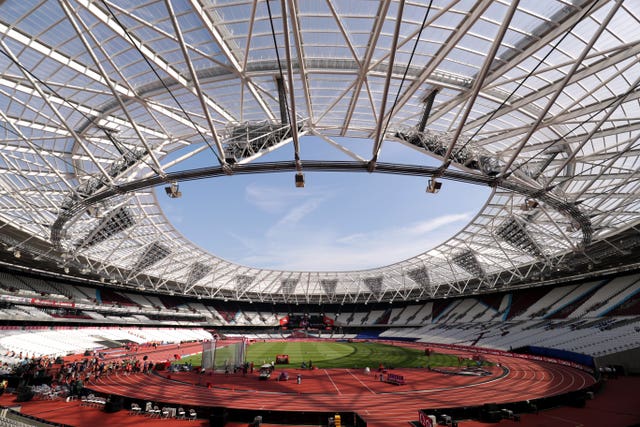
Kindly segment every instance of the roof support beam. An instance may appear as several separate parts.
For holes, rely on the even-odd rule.
[[[542,121],[555,102],[561,94],[564,88],[567,86],[584,59],[593,46],[602,34],[624,0],[617,0],[599,26],[572,66],[567,72],[564,78],[553,86],[556,86],[555,91],[547,101],[547,103],[538,117],[524,137],[521,138],[513,155],[507,160],[500,173],[502,177],[508,172],[519,154],[531,137],[538,129]]]
[[[109,79],[105,70],[96,56],[75,19],[74,15],[71,11],[67,0],[59,0],[60,5],[75,31],[77,36],[85,47],[85,50],[89,55],[102,76],[107,85],[116,99],[120,107],[127,118],[132,128],[138,137],[141,143],[144,147],[154,166],[155,171],[161,175],[164,173],[161,166],[152,149],[141,132],[136,122],[130,114],[124,103],[113,82]],[[85,25],[84,30],[88,32]]]
[[[586,120],[588,116],[602,111],[603,106],[612,105],[617,102],[619,98],[624,97],[624,102],[630,102],[640,99],[640,91],[622,94],[582,107],[579,106],[571,111],[567,110],[566,111],[547,118],[541,122],[540,129],[552,126],[580,118]],[[486,145],[516,137],[525,133],[530,124],[526,125],[515,127],[511,130],[506,132],[494,132],[495,134],[491,136],[477,140],[476,143],[480,145]],[[522,152],[535,150],[538,145],[545,145],[545,143],[528,145]],[[574,136],[570,137],[566,136],[562,141],[568,141],[575,138]],[[505,149],[504,154],[510,151]]]
[[[391,53],[388,63],[388,65],[383,92],[382,93],[381,104],[377,121],[372,154],[372,158],[369,162],[369,171],[371,172],[375,167],[382,143],[384,137],[384,133],[386,129],[385,118],[386,107],[393,70],[399,35],[402,24],[402,18],[405,4],[404,0],[399,0],[398,9],[395,28],[390,49]],[[393,111],[395,105],[391,106]]]
[[[175,31],[178,42],[192,79],[194,89],[198,98],[212,137],[218,151],[218,160],[222,165],[226,165],[224,149],[214,125],[212,117],[208,107],[207,98],[203,91],[199,81],[198,76],[192,61],[191,60],[178,22],[170,0],[165,0],[165,4],[169,13],[170,18]]]
[[[58,51],[54,50],[40,42],[12,27],[10,27],[0,22],[0,33],[18,42],[26,47],[28,47],[68,67],[77,72],[81,73],[87,77],[100,83],[106,85],[104,78],[100,73],[90,69],[85,65]],[[126,96],[134,97],[135,93],[116,83],[112,82],[120,93]]]
[[[354,87],[351,100],[348,107],[341,133],[344,136],[350,124],[351,119],[356,107],[363,83],[366,81],[371,61],[376,50],[378,38],[379,38],[391,0],[382,0],[379,4],[378,10],[374,19],[374,24],[371,30],[366,52],[362,63],[355,56],[354,58],[359,68],[359,72],[354,84],[349,87]]]
[[[285,0],[280,0],[281,5],[283,28],[283,36],[285,44],[285,51],[287,63],[287,73],[289,88],[289,99],[290,97],[289,109],[291,132],[294,148],[294,154],[297,172],[301,172],[302,169],[300,161],[300,148],[298,136],[298,123],[296,111],[296,107],[294,89],[293,68],[290,45],[288,24],[287,7]]]
[[[114,19],[97,6],[93,0],[78,0],[78,2],[90,12],[102,23],[125,40],[137,48],[151,62],[178,82],[183,87],[197,97],[197,92],[183,76],[173,67],[166,61],[161,58],[150,48],[141,41],[133,36],[122,27],[116,23]],[[208,106],[221,116],[225,121],[235,121],[234,117],[232,116],[219,105],[211,99],[207,97],[205,100]]]
[[[494,39],[491,47],[485,58],[483,65],[478,75],[474,81],[470,96],[458,125],[447,148],[443,161],[442,168],[447,168],[451,161],[450,157],[465,124],[470,114],[481,89],[492,65],[498,50],[519,4],[519,0],[513,0],[503,19],[503,21]]]
[[[41,98],[60,121],[61,125],[66,129],[78,145],[83,148],[89,158],[91,159],[95,166],[101,173],[105,181],[113,186],[113,181],[111,177],[107,172],[82,139],[75,131],[65,118],[50,100],[49,95],[44,92],[40,86],[30,74],[21,66],[19,61],[11,51],[3,40],[0,40],[0,45],[15,64],[17,64],[24,76],[38,93]]]
[[[231,48],[218,29],[215,22],[207,13],[199,0],[190,0],[190,3],[199,16],[208,32],[213,38],[231,64],[233,68],[251,93],[256,101],[271,121],[275,118],[271,110],[268,106],[263,98],[258,91],[255,84],[247,77],[243,67]]]
[[[538,40],[522,49],[519,53],[508,59],[506,63],[492,71],[486,79],[486,83],[489,84],[503,77],[504,74],[516,67],[516,65],[529,58],[533,52],[536,52],[547,45],[567,31],[580,21],[582,15],[580,12],[586,8],[591,7],[586,3],[580,10],[568,15],[567,19],[557,25],[550,31],[541,35],[537,34],[533,34]],[[442,117],[455,107],[466,101],[470,95],[467,91],[454,98],[450,101],[440,107],[432,116],[430,123]],[[591,8],[592,13],[596,11],[611,0],[591,0],[591,3],[596,3]]]
[[[283,79],[281,75],[276,75],[275,78],[278,95],[278,100],[280,112],[280,121],[282,125],[290,124],[287,108],[286,96],[287,96],[285,88]]]
[[[127,121],[115,116],[107,115],[103,112],[96,110],[92,108],[67,99],[62,98],[53,94],[47,94],[49,99],[53,104],[58,105],[68,106],[86,115],[99,120],[120,126],[130,128],[131,124]],[[0,85],[8,86],[18,91],[34,96],[40,97],[40,93],[31,86],[26,84],[0,77]],[[151,128],[138,124],[138,128],[145,133],[158,138],[167,138],[167,134]],[[67,132],[49,127],[47,131],[52,133],[65,134],[69,135]],[[33,121],[34,129],[37,123]],[[26,104],[25,108],[30,108]]]
[[[546,86],[514,101],[495,111],[468,123],[465,127],[465,130],[475,128],[483,125],[487,118],[495,119],[512,112],[517,111],[533,103],[537,100],[549,96],[558,96],[564,87],[598,73],[629,58],[640,54],[640,42],[627,49],[605,58],[580,70],[577,70],[578,66],[584,61],[584,56],[572,66],[573,73],[566,73],[562,79]]]
[[[609,176],[607,172],[608,172],[615,162],[619,161],[619,159],[627,149],[636,145],[640,139],[640,135],[639,135],[629,141],[625,150],[623,150],[617,155],[606,163],[602,168],[596,179],[594,179],[579,192],[574,196],[576,200],[580,200],[584,195],[593,185],[598,179],[604,176]],[[625,186],[630,182],[637,179],[640,172],[637,170],[632,173],[626,174],[626,176],[618,178],[622,181],[617,183],[616,184],[615,188],[608,188],[610,194],[617,188],[621,188]],[[602,200],[593,207],[596,209],[603,204],[609,202],[608,197],[602,197]],[[624,197],[628,197],[633,200],[637,200],[637,195],[631,192],[622,196]],[[598,193],[598,197],[601,197],[602,193]],[[615,179],[613,176],[611,179]],[[611,198],[611,195],[607,196]]]
[[[313,112],[308,80],[306,65],[306,58],[303,48],[299,26],[299,14],[297,8],[297,3],[292,0],[287,0],[289,7],[293,35],[296,48],[296,55],[298,62],[299,76],[307,109],[307,112],[310,122],[313,123]]]
[[[417,128],[418,132],[424,132],[425,130],[428,119],[433,106],[434,101],[436,96],[440,89],[434,88],[429,94],[426,98],[424,102],[425,103],[424,110]]]
[[[17,123],[12,119],[7,116],[4,111],[0,110],[0,118],[11,127],[13,131],[25,144],[31,148],[38,158],[40,158],[43,162],[55,175],[70,191],[74,191],[74,186],[59,172],[58,168],[54,167],[43,154],[41,148],[32,143],[31,139],[26,137],[20,130],[17,126],[22,126],[19,122]]]
[[[12,198],[18,199],[22,202],[23,206],[32,207],[31,196],[27,194],[6,175],[2,174],[0,177],[1,188],[0,192],[4,192],[8,190],[8,192]],[[31,220],[37,224],[48,224],[49,220],[48,216],[44,214],[44,210],[38,209],[28,210],[19,208],[17,214],[22,215],[26,211]],[[16,163],[3,154],[0,154],[0,158],[5,162],[10,165],[16,170],[21,171]],[[40,196],[48,202],[53,209],[57,207],[49,197],[44,190],[37,190]],[[19,173],[24,180],[29,181],[29,178]]]
[[[353,159],[353,160],[361,162],[366,162],[366,160],[337,142],[323,134],[319,133],[315,133],[315,136],[318,136],[332,146],[343,152],[345,154]]]
[[[591,139],[601,127],[618,108],[624,101],[624,97],[620,97],[614,105],[610,106],[608,111],[606,113],[592,128],[587,134],[582,137],[582,141],[575,147],[573,147],[571,152],[555,174],[548,178],[549,182],[553,182],[558,176],[560,171],[566,167],[569,163],[573,162],[577,155],[582,149]],[[635,90],[640,83],[640,78],[638,78],[631,86],[627,93],[631,93],[632,90]]]
[[[470,15],[461,22],[460,26],[454,29],[435,55],[429,63],[423,69],[397,100],[395,111],[403,107],[423,85],[426,81],[458,43],[467,33],[470,28],[480,19],[482,15],[492,4],[492,0],[480,0],[472,7]],[[437,14],[430,20],[430,24],[441,15]],[[385,116],[385,120],[389,119]]]

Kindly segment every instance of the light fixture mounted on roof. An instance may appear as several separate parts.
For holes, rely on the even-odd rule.
[[[438,179],[434,178],[431,178],[433,179],[429,179],[428,184],[426,191],[427,193],[431,193],[434,194],[439,192],[442,187],[442,182],[436,180]]]
[[[182,195],[181,191],[179,190],[179,186],[177,182],[174,181],[174,182],[169,183],[171,184],[165,187],[165,191],[168,197],[173,198],[180,198]]]
[[[575,232],[580,230],[581,229],[581,225],[577,222],[573,221],[567,225],[566,230],[568,232]]]
[[[95,206],[88,206],[86,209],[86,213],[90,216],[96,218],[98,218],[100,214],[99,209]]]
[[[526,198],[524,202],[521,207],[522,207],[522,210],[527,211],[532,210],[538,207],[540,205],[539,204],[536,200],[528,198]]]

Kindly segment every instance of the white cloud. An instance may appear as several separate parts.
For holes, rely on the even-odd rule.
[[[291,204],[296,202],[305,197],[308,197],[308,193],[298,191],[294,188],[290,189],[284,189],[280,187],[268,186],[253,183],[248,185],[245,190],[246,200],[263,211],[272,214],[276,214],[281,213],[287,209]]]
[[[323,199],[319,198],[315,198],[305,202],[302,204],[293,208],[282,218],[267,231],[266,236],[269,237],[273,237],[283,227],[289,228],[294,227],[298,224],[308,215],[317,209],[322,203]]]
[[[360,241],[367,239],[367,234],[365,233],[357,233],[349,235],[337,239],[337,243],[346,244],[354,244]]]
[[[293,229],[297,227],[307,216],[315,211],[334,194],[332,190],[323,188],[301,191],[297,188],[285,189],[279,187],[265,186],[257,184],[251,184],[246,187],[246,197],[247,201],[262,211],[272,216],[272,225],[267,228],[264,234],[265,238],[270,239],[276,238],[283,233],[287,234]]]
[[[259,242],[255,239],[246,237],[237,233],[232,232],[227,230],[227,234],[237,241],[243,246],[245,250],[250,250],[256,247],[256,246]]]
[[[471,213],[445,215],[428,220],[403,226],[373,230],[369,232],[340,236],[332,228],[314,229],[297,226],[292,222],[281,221],[280,226],[270,230],[264,252],[248,254],[241,262],[250,265],[268,265],[276,269],[299,270],[352,270],[373,268],[401,261],[419,254],[446,240],[459,230],[460,222],[466,222],[472,217]],[[291,216],[305,215],[315,207],[313,201],[309,201],[309,206],[300,206],[300,212]]]
[[[416,223],[408,227],[404,227],[401,232],[409,234],[421,234],[428,233],[450,224],[465,221],[469,221],[471,217],[471,213],[463,213],[459,214],[448,214]]]

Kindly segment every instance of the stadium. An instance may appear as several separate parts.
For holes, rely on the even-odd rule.
[[[637,396],[640,363],[640,3],[632,0],[209,0],[128,2],[119,0],[0,1],[0,362],[2,366],[0,425],[129,425],[294,426],[315,425],[389,427],[408,425],[588,425],[629,426],[640,424]],[[170,218],[165,202],[184,203],[193,183],[205,180],[225,188],[244,177],[286,176],[290,190],[303,194],[313,189],[313,176],[335,174],[342,180],[402,177],[420,183],[422,190],[407,203],[382,202],[394,210],[417,210],[418,200],[439,200],[458,184],[466,195],[481,189],[489,195],[470,220],[449,237],[399,261],[392,257],[373,268],[276,269],[232,261],[187,238]],[[217,208],[243,217],[221,195],[201,194],[200,199],[215,199]],[[212,220],[206,227],[221,235],[229,225]]]

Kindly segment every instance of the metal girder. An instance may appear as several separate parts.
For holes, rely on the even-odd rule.
[[[621,5],[623,0],[618,0],[609,12],[591,38],[588,44],[583,48],[581,53],[576,59],[574,63],[563,79],[553,85],[555,88],[549,99],[547,99],[546,105],[540,113],[538,117],[525,136],[521,138],[513,155],[508,159],[503,167],[501,175],[507,172],[524,146],[535,132],[537,131],[542,121],[562,92],[563,88],[567,86],[578,69],[582,64],[583,60],[604,31],[611,20]]]
[[[75,131],[60,112],[51,101],[49,97],[31,75],[22,68],[20,68],[24,75],[42,99],[52,111],[62,125],[76,142],[85,152],[86,154],[92,161],[95,166],[100,172],[103,178],[109,183],[113,183],[112,179],[98,160],[93,154],[92,150],[88,148],[84,141]],[[13,61],[17,64],[19,64],[18,59],[13,55],[4,41],[0,40],[0,45]]]
[[[533,42],[518,47],[513,50],[517,53],[506,59],[504,64],[491,71],[485,80],[487,85],[499,79],[506,73],[516,67],[516,65],[527,59],[531,56],[531,52],[536,52],[540,49],[549,45],[552,41],[560,36],[579,22],[582,17],[580,11],[588,7],[594,12],[607,3],[610,0],[588,0],[582,7],[578,7],[578,11],[566,15],[562,21],[552,26],[545,26],[541,29],[534,30],[531,34]],[[434,114],[430,122],[437,120],[443,116],[454,107],[463,103],[468,99],[470,93],[461,93],[459,96],[445,105],[441,106]],[[474,120],[467,125],[465,129],[473,128],[479,120]],[[524,102],[523,108],[527,105]]]
[[[211,115],[209,109],[208,97],[204,94],[199,81],[197,73],[189,55],[188,49],[186,45],[177,19],[172,5],[171,0],[164,0],[171,19],[179,45],[189,70],[197,98],[200,102],[210,132],[218,151],[218,159],[221,164],[225,165],[225,154]]]
[[[158,160],[154,154],[152,149],[147,142],[136,122],[130,114],[124,103],[113,82],[108,77],[106,72],[90,46],[70,9],[70,5],[68,4],[68,0],[59,0],[59,2],[73,28],[76,32],[77,36],[85,47],[95,66],[103,77],[104,81],[112,92],[114,97],[118,102],[122,110],[126,116],[131,126],[140,140],[140,142],[145,148],[155,167],[156,172],[162,174],[163,172]],[[86,32],[86,27],[83,28]]]
[[[33,151],[53,173],[69,190],[72,190],[74,187],[61,172],[50,163],[45,155],[46,154],[43,150],[32,143],[31,139],[26,137],[17,126],[24,126],[29,124],[24,124],[17,120],[10,118],[0,109],[0,118],[11,126],[15,134],[20,137],[21,140],[30,147]]]
[[[466,122],[483,85],[486,77],[494,60],[498,50],[519,4],[519,0],[513,0],[503,19],[503,21],[488,53],[481,69],[473,84],[469,99],[466,104],[462,115],[459,120],[459,124],[454,132],[448,147],[444,155],[443,168],[447,168],[451,155]]]
[[[234,53],[240,49],[230,45],[217,27],[215,19],[206,11],[199,0],[190,0],[191,5],[198,14],[208,32],[213,38],[231,64],[233,68],[243,81],[268,118],[272,120],[275,118],[272,112],[260,94],[257,87],[246,75],[243,68],[246,64],[246,54],[242,65],[238,54]]]
[[[300,146],[298,136],[297,116],[294,89],[294,85],[293,68],[290,45],[288,24],[287,7],[286,0],[281,0],[282,20],[284,44],[287,63],[287,73],[289,88],[289,109],[288,113],[290,118],[289,122],[291,125],[291,131],[294,148],[294,155],[296,163],[296,168],[299,173],[301,171],[300,156]],[[277,49],[279,47],[273,46]]]
[[[620,97],[614,104],[608,107],[608,111],[595,123],[592,125],[592,129],[585,135],[582,137],[582,141],[574,147],[572,145],[572,150],[568,157],[564,161],[558,170],[564,169],[564,167],[574,160],[574,159],[583,148],[600,129],[602,125],[606,122],[625,100],[625,97]],[[638,87],[640,84],[640,77],[630,86],[631,90]],[[559,172],[558,172],[547,178],[551,181],[558,177]]]
[[[297,11],[296,1],[291,0],[286,0],[290,11],[292,30],[297,54],[300,80],[307,109],[307,112],[310,123],[313,123],[313,110],[309,87],[306,67],[305,62],[306,56],[303,48],[303,44],[300,33],[299,15]],[[293,115],[294,122],[298,122],[294,113]],[[291,88],[292,94],[293,96],[293,88]]]
[[[555,1],[538,8],[512,2],[482,0],[438,2],[431,10],[423,3],[388,0],[370,3],[280,1],[282,12],[272,33],[284,36],[288,96],[292,117],[289,121],[311,142],[332,145],[355,162],[304,162],[306,171],[366,171],[360,141],[342,140],[341,135],[367,139],[378,154],[388,123],[394,134],[414,126],[421,116],[425,91],[440,89],[424,131],[447,136],[445,149],[440,155],[402,140],[416,154],[453,160],[465,172],[449,171],[446,178],[493,187],[493,195],[465,228],[441,245],[400,262],[363,272],[283,272],[240,266],[210,254],[180,236],[163,213],[151,188],[177,178],[186,180],[225,175],[223,168],[212,167],[198,173],[177,168],[206,149],[200,140],[223,128],[274,120],[273,76],[279,69],[263,2],[232,0],[213,7],[203,0],[183,2],[152,0],[140,4],[60,0],[43,0],[36,11],[18,1],[0,20],[0,36],[18,62],[4,65],[0,79],[0,96],[4,100],[0,120],[0,173],[5,191],[0,192],[0,241],[18,235],[22,250],[53,260],[60,255],[59,249],[71,249],[69,262],[150,290],[172,290],[205,298],[300,302],[331,301],[359,302],[438,297],[533,285],[532,272],[547,271],[557,263],[584,260],[579,253],[608,244],[627,252],[616,239],[638,221],[638,91],[634,88],[640,44],[622,27],[637,24],[640,12],[636,3],[608,0]],[[294,162],[255,164],[266,153],[294,141],[292,135],[267,147],[253,148],[233,167],[241,174],[293,171],[301,165]],[[102,235],[95,227],[119,206],[128,208],[142,221],[90,245],[73,246],[86,237]],[[173,252],[139,272],[131,270],[132,260],[154,241]],[[472,165],[479,152],[499,163],[509,158],[516,173],[498,178]],[[476,252],[486,274],[480,278],[456,266],[449,257],[467,250]],[[425,177],[439,169],[390,164],[382,157],[375,163],[376,171]],[[526,228],[503,240],[492,233],[511,216],[526,219]],[[118,158],[133,145],[155,157],[138,158],[131,168],[118,169]],[[411,279],[407,272],[428,265],[428,287]],[[196,261],[212,266],[197,281],[189,271]],[[93,187],[70,202],[71,212],[59,212],[60,201]],[[256,277],[248,288],[238,287],[238,275]],[[305,104],[308,116],[299,124],[294,110]],[[398,105],[388,106],[396,87],[402,87]],[[526,252],[534,241],[547,259]],[[35,26],[36,17],[45,10],[51,21]],[[118,129],[121,135],[110,139],[100,128]],[[531,198],[540,206],[527,212],[521,208]],[[283,280],[298,284],[283,293]],[[617,6],[616,25],[606,22]],[[602,31],[597,43],[585,39]],[[100,181],[106,170],[114,182]],[[417,18],[429,9],[424,26]],[[507,11],[517,11],[508,24]]]
[[[373,56],[386,14],[391,2],[390,0],[382,0],[379,4],[373,27],[371,30],[366,52],[362,62],[358,61],[357,57],[354,53],[354,59],[359,70],[358,76],[355,82],[355,86],[353,90],[352,95],[345,117],[341,135],[344,135],[350,124],[351,119],[358,101],[363,84],[366,80],[369,69],[369,64],[371,63]]]
[[[483,13],[491,4],[491,0],[479,0],[471,9],[471,13],[467,18],[462,21],[458,27],[451,31],[449,38],[445,41],[432,59],[414,79],[399,97],[396,103],[397,108],[396,111],[405,105],[415,94],[436,70],[440,64],[457,44],[458,42],[476,22],[481,17]],[[383,118],[388,121],[388,115]]]
[[[575,60],[570,70],[572,72],[567,72],[561,80],[552,83],[525,96],[519,98],[492,113],[490,117],[494,120],[502,116],[522,108],[540,99],[545,99],[549,105],[548,96],[555,97],[568,85],[598,73],[608,68],[624,59],[640,54],[640,43],[616,54],[605,58],[595,63],[577,70],[582,65],[582,61],[592,46],[591,45],[597,41],[597,36],[581,54],[579,60]],[[478,127],[485,121],[487,117],[480,117],[468,123],[464,129],[472,129]],[[600,26],[601,32],[606,27]]]
[[[126,29],[117,24],[113,19],[93,2],[90,0],[78,0],[78,3],[85,8],[115,33],[119,35],[125,40],[129,41],[133,45],[146,57],[158,67],[165,72],[197,97],[196,89],[191,87],[190,83],[176,70],[169,63],[158,56],[147,46],[141,41],[126,32]],[[229,121],[233,121],[235,119],[221,107],[208,97],[206,97],[205,101],[208,107],[211,108],[223,118]]]
[[[404,0],[400,0],[396,18],[396,22],[390,50],[390,57],[388,63],[383,92],[382,91],[381,104],[378,114],[379,114],[376,126],[375,134],[373,138],[373,143],[372,158],[370,161],[370,169],[375,168],[375,164],[382,144],[383,135],[386,125],[384,118],[386,114],[386,109],[391,79],[393,72],[395,58],[400,30],[402,23],[402,19],[405,1]],[[392,105],[392,110],[396,106]],[[391,115],[392,111],[388,113]]]

